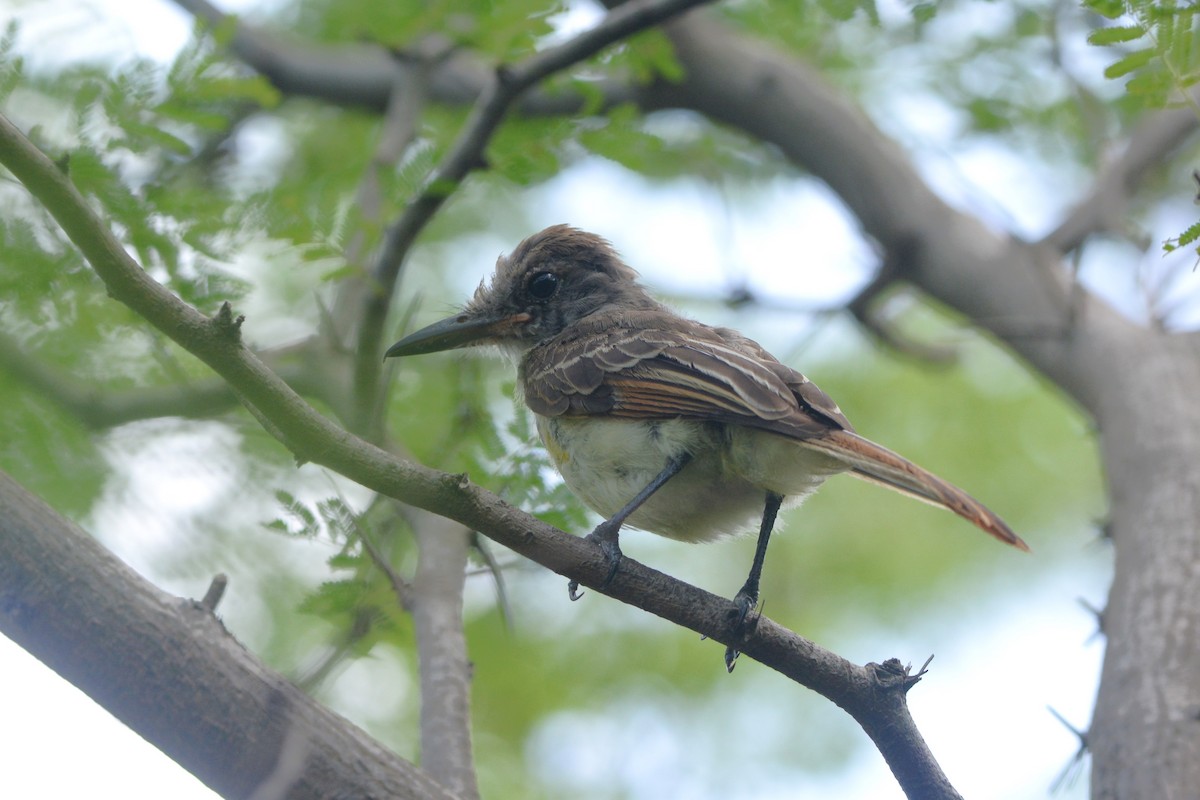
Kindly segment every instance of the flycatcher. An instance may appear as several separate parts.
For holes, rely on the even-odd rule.
[[[624,524],[690,543],[708,541],[759,526],[757,546],[748,579],[734,598],[736,627],[740,628],[757,602],[767,544],[780,506],[797,504],[831,476],[844,471],[954,512],[998,539],[1026,551],[1028,547],[999,517],[961,490],[878,444],[859,436],[838,406],[808,378],[778,361],[755,342],[730,329],[714,327],[683,318],[653,299],[606,239],[559,224],[526,238],[510,255],[499,257],[491,285],[481,285],[462,312],[407,336],[387,350],[385,357],[414,355],[473,345],[497,345],[517,359],[519,390],[535,416],[539,435],[568,487],[589,507],[606,518],[588,537],[600,546],[613,579],[620,561],[619,532]],[[726,664],[731,668],[738,651],[727,650]]]

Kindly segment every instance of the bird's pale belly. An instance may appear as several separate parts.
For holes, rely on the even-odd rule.
[[[629,517],[630,526],[684,541],[704,541],[756,529],[768,490],[785,496],[793,506],[830,476],[845,469],[843,464],[786,438],[750,428],[677,419],[644,421],[591,417],[537,417],[537,429],[566,485],[590,508],[608,519],[660,474],[670,458],[689,453],[693,460]]]

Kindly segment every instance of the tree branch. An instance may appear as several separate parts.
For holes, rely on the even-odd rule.
[[[180,385],[141,387],[129,390],[110,390],[92,385],[71,374],[50,368],[28,354],[12,339],[0,333],[0,369],[43,396],[93,430],[102,430],[141,420],[171,417],[206,419],[217,416],[239,405],[239,400],[227,382],[217,377],[199,378]],[[311,339],[300,345],[261,353],[260,357],[290,386],[299,393],[319,397],[341,412],[344,404],[329,390],[333,384],[314,373],[313,358],[303,358],[305,351],[317,346],[317,340]]]
[[[366,44],[320,45],[289,42],[225,13],[206,0],[174,0],[178,6],[217,29],[229,23],[235,26],[230,48],[235,56],[265,77],[284,94],[317,99],[336,106],[365,108],[380,112],[386,109],[395,81],[396,57],[380,45]],[[430,91],[434,100],[448,104],[463,105],[474,102],[491,79],[492,69],[467,52],[456,52],[431,74]],[[519,101],[520,112],[531,115],[553,115],[578,113],[599,97],[601,109],[635,100],[635,90],[629,85],[616,82],[598,81],[590,86],[596,94],[587,97],[575,92],[531,92]]]
[[[953,348],[919,341],[909,338],[878,310],[881,297],[896,284],[898,275],[904,272],[903,260],[906,254],[892,250],[875,276],[846,306],[846,310],[856,319],[860,326],[884,345],[899,353],[930,363],[946,364],[955,360],[957,354]]]
[[[344,431],[310,407],[243,345],[238,331],[242,322],[225,311],[209,320],[151,279],[100,221],[63,172],[0,115],[0,160],[42,203],[96,270],[112,297],[125,304],[214,369],[244,398],[271,420],[270,429],[300,458],[322,464],[380,493],[458,521],[563,576],[728,645],[835,701],[859,723],[874,741],[910,798],[957,798],[908,715],[904,691],[913,679],[886,679],[875,667],[859,667],[762,617],[746,639],[735,635],[730,602],[625,558],[614,580],[602,589],[608,574],[607,564],[595,546],[533,518],[459,475],[447,475],[396,457]]]
[[[304,694],[245,650],[201,604],[164,594],[116,558],[91,537],[0,472],[0,631],[83,691],[223,797],[287,797],[291,800],[325,800],[332,797],[375,797],[454,800],[453,796],[422,772],[337,715]]]
[[[225,411],[237,404],[237,400],[227,383],[217,378],[208,378],[180,386],[146,387],[131,391],[112,392],[93,388],[76,377],[48,367],[40,361],[27,355],[16,342],[0,333],[0,369],[51,401],[91,429],[104,429],[139,420],[167,416],[206,418]]]
[[[1102,169],[1079,203],[1041,243],[1065,254],[1081,246],[1088,236],[1095,233],[1117,230],[1137,187],[1151,169],[1162,164],[1164,158],[1181,145],[1195,132],[1199,123],[1194,106],[1188,106],[1160,111],[1141,120],[1126,143],[1122,152]],[[1200,103],[1200,91],[1192,95]]]
[[[709,16],[694,14],[665,25],[686,73],[682,83],[648,87],[643,98],[643,108],[682,107],[692,109],[779,148],[788,159],[825,182],[838,194],[891,261],[904,269],[901,277],[996,334],[1093,412],[1111,383],[1088,366],[1108,358],[1124,337],[1137,335],[1137,329],[1091,293],[1073,286],[1071,275],[1059,264],[1057,251],[996,235],[974,218],[952,209],[924,182],[904,152],[813,68],[757,39],[741,35]],[[1071,310],[1077,303],[1087,309],[1074,326]]]
[[[394,167],[416,136],[420,115],[425,102],[429,71],[445,56],[433,53],[423,58],[412,74],[403,74],[397,65],[395,81],[374,153],[359,183],[356,199],[364,224],[381,228],[385,225],[379,176],[384,171]],[[360,340],[364,307],[369,306],[377,288],[368,264],[367,230],[365,225],[357,231],[345,248],[346,263],[354,269],[350,277],[339,285],[327,335],[348,353],[352,353],[352,375],[378,371],[376,348],[351,350],[352,345]],[[378,386],[356,385],[351,429],[375,441],[382,439],[382,416],[384,394]]]

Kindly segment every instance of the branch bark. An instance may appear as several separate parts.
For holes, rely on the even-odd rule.
[[[92,538],[0,472],[0,630],[83,691],[222,796],[321,800],[343,796],[454,800],[452,795],[415,767],[395,755],[352,724],[315,702],[260,662],[233,639],[211,612],[196,602],[167,595],[137,575]]]

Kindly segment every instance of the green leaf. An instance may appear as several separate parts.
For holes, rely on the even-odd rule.
[[[315,514],[302,502],[289,492],[280,488],[275,493],[275,498],[291,518],[291,522],[281,517],[264,524],[268,529],[279,530],[293,536],[302,537],[315,537],[320,531]]]
[[[1108,19],[1117,19],[1123,16],[1126,12],[1126,8],[1125,3],[1121,0],[1085,0],[1084,5],[1087,9]]]
[[[1177,249],[1188,246],[1200,240],[1200,221],[1197,221],[1176,237],[1166,240],[1163,244],[1163,251],[1169,253]]]
[[[264,108],[272,108],[278,105],[281,100],[281,93],[263,76],[243,77],[223,77],[201,79],[193,89],[195,99],[202,101],[218,101],[227,102],[237,100],[250,101]]]
[[[1126,83],[1126,90],[1129,94],[1144,98],[1150,105],[1161,105],[1165,102],[1172,87],[1171,77],[1167,73],[1157,70],[1148,70],[1131,77]]]
[[[579,143],[595,154],[602,156],[635,171],[649,173],[661,162],[666,146],[662,139],[641,129],[639,117],[634,116],[632,109],[625,107],[614,111],[603,126],[581,130],[577,136]]]
[[[1098,29],[1091,32],[1087,38],[1088,43],[1097,46],[1103,46],[1132,41],[1142,38],[1147,32],[1143,25],[1133,25],[1109,27]]]
[[[1012,128],[1012,121],[1013,113],[1009,104],[1000,100],[988,99],[980,97],[972,100],[968,103],[967,108],[975,128],[979,130],[993,132]]]
[[[1104,76],[1111,79],[1119,77],[1146,66],[1152,61],[1156,54],[1155,50],[1151,48],[1145,48],[1133,52],[1104,69]]]
[[[190,155],[193,149],[188,142],[170,133],[156,124],[146,124],[133,120],[126,120],[124,124],[126,131],[132,135],[136,135],[171,152],[185,156]]]
[[[832,18],[843,22],[852,19],[860,7],[860,3],[855,0],[818,0],[820,7]]]
[[[927,2],[914,5],[911,10],[911,14],[914,20],[918,25],[922,25],[934,19],[938,11],[938,7],[936,3]]]
[[[369,587],[364,580],[357,578],[350,578],[342,580],[323,582],[318,590],[307,597],[300,605],[299,611],[319,615],[327,615],[357,610],[361,607],[363,598],[369,593]]]
[[[627,61],[633,70],[635,78],[639,83],[649,83],[659,77],[673,83],[682,81],[685,74],[683,66],[676,56],[673,44],[663,31],[651,28],[628,39],[625,44],[626,48]]]

